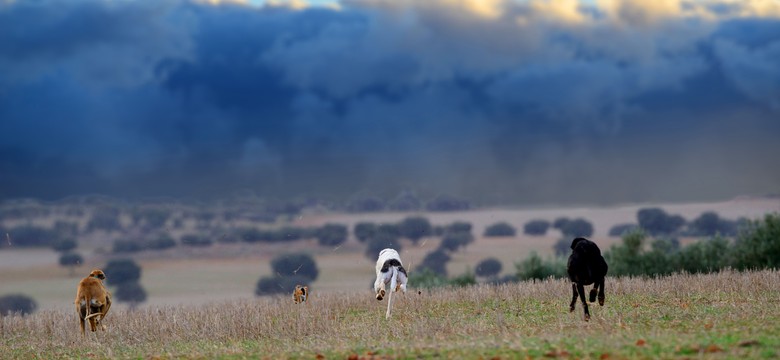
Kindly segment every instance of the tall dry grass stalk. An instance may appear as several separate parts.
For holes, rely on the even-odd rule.
[[[149,307],[134,311],[112,311],[104,321],[107,331],[81,336],[75,311],[45,311],[29,316],[5,316],[0,323],[0,354],[14,358],[61,358],[84,357],[110,358],[147,357],[309,357],[316,353],[341,355],[372,352],[407,357],[444,355],[448,357],[470,356],[481,353],[543,355],[554,349],[567,349],[567,353],[589,356],[601,352],[632,355],[639,338],[662,342],[659,352],[668,347],[674,351],[730,332],[736,334],[733,341],[752,340],[762,333],[780,335],[780,316],[777,305],[780,292],[780,271],[743,272],[726,271],[709,275],[674,275],[658,279],[608,278],[606,282],[606,303],[604,307],[591,306],[592,320],[588,323],[582,322],[581,303],[573,314],[567,311],[572,289],[566,280],[552,280],[492,286],[482,285],[466,288],[423,290],[420,294],[412,287],[407,294],[395,296],[393,314],[389,321],[384,318],[385,303],[376,301],[371,292],[318,295],[315,287],[308,302],[296,305],[287,297],[228,302],[192,307]]]

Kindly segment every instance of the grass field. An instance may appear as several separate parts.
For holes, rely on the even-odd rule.
[[[3,358],[284,358],[503,358],[579,358],[602,359],[641,358],[777,358],[780,354],[780,271],[767,271],[744,273],[728,271],[709,275],[676,275],[659,279],[607,278],[605,307],[591,306],[592,321],[583,322],[581,303],[574,313],[569,313],[570,285],[564,280],[519,283],[497,286],[481,285],[468,288],[425,290],[418,294],[417,288],[395,298],[393,318],[384,320],[386,302],[377,302],[368,291],[313,294],[308,304],[294,305],[289,297],[246,299],[191,306],[147,306],[135,311],[120,309],[111,312],[105,322],[109,330],[81,338],[74,310],[45,310],[26,317],[6,316],[0,323],[0,352]]]

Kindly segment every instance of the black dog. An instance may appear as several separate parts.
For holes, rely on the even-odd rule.
[[[573,297],[570,306],[570,312],[574,311],[578,293],[581,298],[584,310],[584,320],[588,321],[590,316],[585,296],[584,285],[594,285],[590,292],[590,302],[594,302],[598,293],[599,305],[603,306],[605,298],[604,291],[604,283],[606,274],[608,269],[608,265],[602,256],[600,250],[596,244],[582,237],[579,237],[574,239],[571,245],[572,252],[568,260],[567,271],[572,284]]]

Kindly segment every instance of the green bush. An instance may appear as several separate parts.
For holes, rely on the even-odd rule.
[[[743,232],[738,236],[733,251],[733,266],[738,269],[760,269],[771,268],[776,269],[780,268],[780,214],[776,213],[772,214],[767,214],[764,218],[746,224]]]
[[[210,238],[205,236],[194,234],[188,234],[181,236],[180,241],[182,245],[197,247],[204,247],[211,246],[213,242]]]
[[[399,238],[395,236],[391,235],[387,233],[378,233],[373,237],[369,239],[366,243],[366,247],[365,254],[369,259],[375,260],[378,256],[380,251],[386,248],[390,248],[394,249],[400,253],[402,249]]]
[[[516,264],[517,277],[519,280],[544,279],[551,277],[561,278],[566,276],[566,266],[563,260],[556,258],[545,260],[538,256],[537,252],[532,252],[528,258],[521,262]]]

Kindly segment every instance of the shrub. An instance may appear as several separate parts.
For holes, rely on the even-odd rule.
[[[37,303],[31,298],[25,295],[19,294],[13,294],[0,297],[0,316],[5,316],[18,313],[24,315],[31,314],[37,307]]]
[[[743,231],[737,239],[733,251],[733,267],[740,269],[749,269],[780,268],[780,214],[777,213],[773,214],[767,214],[763,219],[748,223]]]
[[[292,253],[280,255],[273,259],[271,262],[273,273],[286,277],[296,275],[309,279],[310,281],[314,281],[318,277],[319,271],[313,257],[304,253]]]
[[[542,236],[546,234],[550,226],[550,222],[545,220],[531,220],[524,225],[524,234],[535,236]]]
[[[516,235],[516,229],[508,223],[504,222],[500,222],[488,226],[484,232],[484,236],[489,237],[510,237]]]
[[[390,201],[388,205],[388,208],[395,211],[414,211],[418,210],[422,207],[422,203],[418,197],[410,192],[403,192],[395,198]]]
[[[698,242],[691,244],[680,250],[676,257],[676,270],[682,270],[691,273],[707,273],[719,271],[727,266],[730,262],[730,253],[729,244],[727,240],[721,237],[716,237],[711,239],[698,241]]]
[[[631,223],[625,223],[623,224],[617,224],[610,228],[609,232],[609,236],[617,237],[621,237],[626,234],[639,229],[639,225]]]
[[[551,277],[563,277],[566,275],[565,270],[566,266],[563,259],[542,260],[536,252],[532,252],[529,257],[521,262],[516,264],[517,276],[519,280],[544,279]]]
[[[484,259],[477,264],[475,274],[481,277],[493,277],[497,275],[501,272],[502,268],[502,263],[496,258],[493,257]]]

